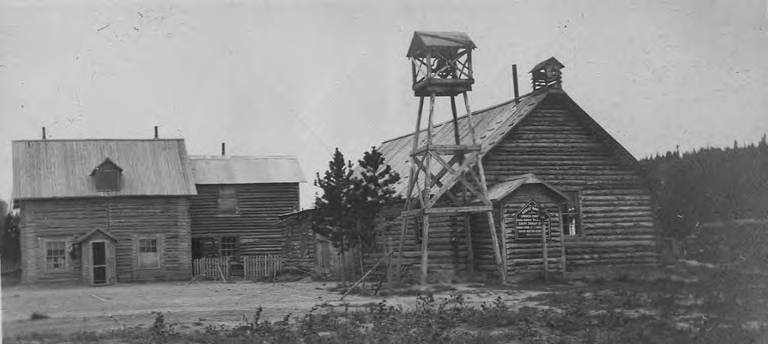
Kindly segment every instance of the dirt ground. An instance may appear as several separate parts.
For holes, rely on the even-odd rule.
[[[61,287],[41,286],[37,287],[19,286],[4,288],[2,294],[3,336],[14,336],[24,333],[49,331],[64,332],[87,330],[100,330],[130,326],[151,324],[154,318],[153,312],[165,312],[167,320],[191,326],[198,322],[215,323],[229,323],[241,320],[244,314],[252,314],[257,307],[263,306],[265,318],[280,318],[289,313],[295,313],[310,309],[315,304],[338,299],[340,295],[326,291],[327,285],[320,283],[261,283],[245,282],[237,283],[197,282],[193,283],[180,282],[174,283],[129,284],[101,287],[67,286]],[[44,314],[48,319],[30,320],[33,313]],[[349,301],[358,301],[354,296]]]
[[[299,315],[306,313],[314,306],[324,303],[339,304],[340,293],[327,290],[336,283],[304,282],[272,283],[256,283],[252,282],[224,283],[210,281],[206,282],[185,283],[124,284],[102,287],[66,286],[61,287],[29,286],[15,286],[2,289],[2,303],[3,337],[13,337],[33,333],[53,332],[62,334],[86,331],[100,331],[135,326],[150,326],[156,316],[151,312],[162,312],[168,322],[178,323],[180,329],[195,330],[211,324],[233,325],[242,321],[244,316],[250,317],[259,306],[263,308],[262,319],[279,320],[288,314]],[[499,291],[480,289],[465,285],[453,285],[452,288],[466,292],[469,302],[480,302],[501,295],[506,302],[516,307],[536,306],[537,302],[525,300],[543,293],[535,290]],[[349,295],[343,301],[353,306],[381,301],[383,297],[365,297]],[[414,304],[413,295],[387,297],[388,304],[407,306]],[[31,320],[33,313],[45,315],[46,319]]]

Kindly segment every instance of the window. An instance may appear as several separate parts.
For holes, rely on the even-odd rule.
[[[45,241],[46,257],[46,271],[66,271],[66,243],[63,241]]]
[[[221,239],[220,252],[220,256],[225,257],[231,257],[237,255],[237,237],[222,237]]]
[[[223,185],[219,187],[218,210],[220,214],[225,214],[234,215],[239,213],[238,204],[237,193],[235,187],[231,185]]]
[[[122,169],[114,163],[108,158],[94,169],[91,174],[94,179],[96,190],[100,192],[119,191],[120,187],[120,178]]]
[[[572,236],[582,235],[581,212],[581,195],[580,191],[566,191],[565,193],[568,198],[568,202],[567,207],[563,213],[563,222],[565,231],[567,235]]]
[[[138,263],[139,267],[146,268],[154,268],[159,267],[159,257],[158,244],[157,239],[139,239],[138,244]]]

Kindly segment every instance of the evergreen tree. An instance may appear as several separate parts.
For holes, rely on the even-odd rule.
[[[362,270],[363,251],[372,248],[375,238],[375,220],[380,210],[387,204],[395,199],[393,185],[401,178],[389,165],[385,164],[383,155],[373,147],[370,152],[365,152],[354,175],[351,162],[345,162],[343,154],[336,148],[328,169],[321,178],[317,173],[315,184],[323,190],[323,195],[315,198],[316,213],[313,218],[312,227],[314,231],[328,238],[339,251],[342,262],[342,281],[346,281],[346,253],[356,247],[359,251],[360,265]]]
[[[315,186],[320,187],[323,192],[322,196],[315,196],[315,203],[316,213],[313,218],[312,225],[313,230],[329,239],[343,256],[350,246],[347,236],[352,224],[350,214],[350,207],[348,199],[351,186],[352,167],[351,162],[345,162],[343,154],[336,148],[332,158],[329,162],[328,169],[321,178],[319,173],[316,174]]]
[[[372,146],[370,152],[364,152],[362,159],[358,161],[358,173],[353,177],[350,198],[352,213],[356,221],[357,238],[361,249],[370,249],[375,238],[374,223],[378,214],[383,207],[396,199],[395,195],[394,184],[400,180],[399,174],[392,170],[391,166],[385,163],[384,156]]]

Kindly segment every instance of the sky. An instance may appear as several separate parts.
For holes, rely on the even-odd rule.
[[[324,171],[335,146],[354,162],[370,147],[413,130],[418,102],[410,90],[410,66],[405,54],[414,30],[466,31],[479,48],[473,53],[476,82],[469,101],[474,110],[512,99],[511,64],[517,63],[522,94],[530,91],[528,69],[552,55],[563,63],[563,88],[574,100],[637,158],[668,150],[730,145],[734,142],[756,142],[768,129],[768,0],[577,1],[240,1],[208,0],[174,1],[6,0],[0,3],[0,199],[11,198],[11,140],[40,139],[41,127],[46,126],[49,138],[151,138],[156,124],[162,137],[185,139],[189,154],[220,154],[220,142],[226,142],[228,155],[297,155],[307,180],[301,187],[301,206],[310,207],[317,189],[311,185],[316,172]],[[438,104],[437,121],[451,117],[445,105]]]

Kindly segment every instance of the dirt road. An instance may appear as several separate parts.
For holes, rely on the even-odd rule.
[[[251,316],[259,306],[263,307],[262,319],[279,319],[290,313],[302,313],[325,301],[338,300],[339,295],[326,290],[327,286],[322,283],[254,283],[250,282],[234,283],[199,282],[190,284],[181,283],[127,284],[96,288],[76,286],[60,287],[39,287],[17,286],[4,289],[2,295],[4,336],[14,336],[19,334],[52,330],[59,332],[73,332],[83,330],[101,330],[126,326],[151,325],[154,319],[152,312],[163,312],[167,322],[178,322],[185,326],[193,326],[201,321],[206,324],[235,323],[242,320],[243,315]],[[48,319],[30,320],[32,313],[44,314]],[[346,299],[352,302],[371,301],[353,296]]]
[[[243,321],[243,315],[251,318],[258,307],[264,308],[260,319],[278,320],[291,313],[300,317],[314,306],[323,303],[339,304],[340,294],[326,290],[333,284],[314,282],[266,283],[241,282],[235,283],[201,282],[191,283],[179,282],[175,283],[128,284],[103,287],[70,286],[64,287],[42,287],[16,286],[2,289],[3,337],[11,337],[38,332],[70,333],[84,331],[100,331],[132,326],[147,326],[152,324],[155,317],[151,312],[163,312],[166,323],[177,323],[179,330],[201,329],[208,325],[234,325]],[[496,291],[484,288],[477,289],[463,285],[453,285],[466,295],[467,302],[481,303],[501,296],[505,302],[517,306],[536,306],[536,302],[528,302],[524,300],[541,293],[536,291]],[[352,305],[362,305],[379,301],[383,298],[365,297],[349,295],[343,301]],[[415,298],[411,296],[387,297],[388,304],[407,307],[413,305]],[[50,318],[35,320],[30,320],[33,313],[42,314]],[[444,292],[436,297],[447,297],[448,292]]]

